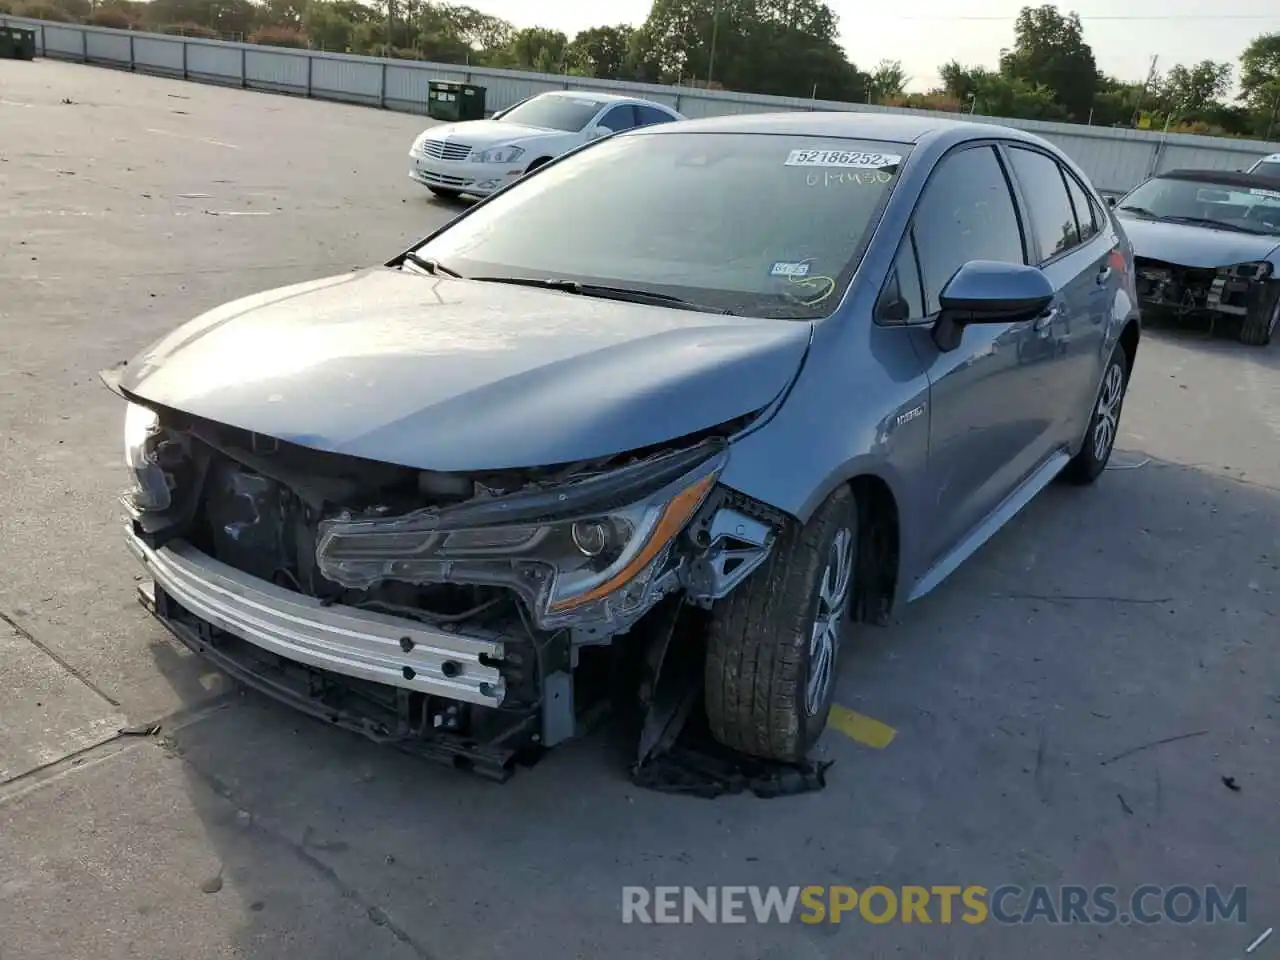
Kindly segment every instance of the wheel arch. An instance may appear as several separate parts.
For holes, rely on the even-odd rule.
[[[1126,323],[1119,336],[1118,343],[1125,352],[1128,371],[1131,376],[1135,364],[1140,340],[1140,324],[1137,318],[1130,318]]]

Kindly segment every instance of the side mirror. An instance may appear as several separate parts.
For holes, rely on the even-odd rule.
[[[593,128],[590,134],[591,139],[597,139],[609,136],[615,132],[612,128],[602,125]]]
[[[971,324],[994,323],[1011,323],[1031,319],[1043,313],[1052,304],[1055,294],[1054,286],[1040,269],[1026,265],[992,261],[973,260],[964,264],[944,287],[939,298],[940,312],[933,328],[934,339],[940,350],[947,351],[957,348],[964,326]]]
[[[1105,198],[1107,206],[1114,208],[1117,204],[1120,198],[1115,196],[1109,196]]]

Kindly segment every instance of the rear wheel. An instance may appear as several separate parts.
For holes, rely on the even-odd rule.
[[[1103,473],[1113,451],[1128,383],[1128,358],[1121,345],[1117,344],[1105,370],[1087,434],[1081,450],[1068,464],[1062,475],[1068,480],[1081,485],[1093,483]]]
[[[847,625],[847,611],[856,568],[858,525],[855,499],[849,487],[841,487],[825,501],[805,526],[794,525],[782,535],[764,564],[713,610],[705,666],[705,705],[710,728],[717,740],[731,748],[760,758],[794,762],[803,759],[824,729],[832,703],[841,639]]]
[[[1239,340],[1247,345],[1262,346],[1269,344],[1280,322],[1280,286],[1267,289],[1266,294],[1258,297],[1256,301],[1250,303],[1249,310],[1241,324],[1239,332]]]
[[[459,198],[460,192],[456,190],[434,187],[427,188],[436,196],[448,200],[455,200]]]

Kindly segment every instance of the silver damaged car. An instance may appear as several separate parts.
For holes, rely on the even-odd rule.
[[[615,696],[619,663],[635,662],[641,703],[653,704],[665,673],[697,678],[706,727],[725,748],[768,761],[800,762],[824,729],[853,623],[887,624],[894,609],[929,592],[1057,476],[1092,483],[1110,457],[1140,337],[1132,252],[1122,227],[1077,166],[1050,144],[1024,131],[924,117],[803,113],[676,122],[607,137],[556,160],[474,206],[385,265],[251,296],[203,314],[103,377],[126,400],[125,453],[130,473],[128,545],[149,573],[143,598],[177,638],[249,684],[337,724],[500,778],[524,749],[545,749],[582,731],[595,706]]]

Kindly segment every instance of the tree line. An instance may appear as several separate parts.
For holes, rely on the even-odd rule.
[[[1012,42],[993,67],[949,62],[939,66],[940,84],[926,93],[906,93],[908,78],[900,61],[886,59],[866,70],[851,62],[839,44],[837,15],[822,0],[656,0],[642,25],[601,25],[572,36],[544,27],[521,28],[465,5],[415,0],[0,0],[0,11],[45,19],[346,52],[598,78],[647,82],[964,113],[1268,139],[1280,132],[1280,33],[1257,35],[1246,44],[1237,64],[1209,60],[1155,70],[1141,82],[1124,81],[1100,72],[1078,16],[1049,5],[1024,7],[1014,21]],[[1228,97],[1235,79],[1239,93]]]

